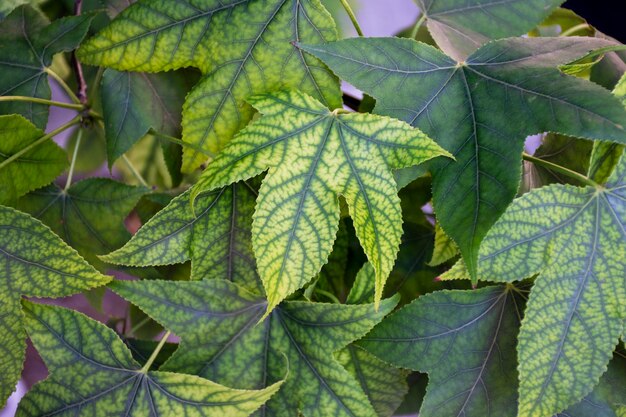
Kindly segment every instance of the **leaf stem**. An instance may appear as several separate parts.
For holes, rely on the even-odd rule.
[[[533,156],[524,152],[523,155],[523,159],[537,165],[540,165],[546,168],[564,175],[577,180],[585,184],[596,188],[600,188],[602,186],[589,178],[579,173],[565,167],[556,164]]]
[[[0,163],[0,170],[28,152],[43,143],[52,138],[58,134],[79,123],[81,119],[80,116],[77,116],[70,121],[54,130],[46,134],[17,152],[5,160]]]
[[[348,15],[357,33],[360,37],[363,37],[364,35],[353,11],[347,0],[340,0],[340,2]]]
[[[324,296],[326,297],[335,303],[341,304],[339,303],[341,303],[339,299],[333,294],[330,292],[316,287],[314,291],[314,292]]]
[[[122,158],[126,164],[129,169],[135,177],[141,184],[142,185],[147,188],[150,188],[150,186],[132,163],[125,154],[124,155],[123,153]]]
[[[73,154],[65,186],[63,190],[66,193],[71,185],[76,161],[79,148],[82,138],[83,133],[83,129],[79,128],[78,130],[76,142],[74,148]]]
[[[420,28],[426,19],[426,14],[422,12],[421,16],[413,27],[410,36],[410,38],[415,40],[419,31]]]
[[[6,101],[30,102],[34,103],[71,109],[79,111],[83,110],[85,108],[79,104],[61,102],[50,100],[33,97],[21,96],[0,96],[0,102]]]
[[[141,368],[140,372],[145,374],[146,373],[147,373],[165,344],[171,333],[172,332],[168,331],[163,335],[159,343],[143,367]]]
[[[184,147],[190,148],[207,156],[214,159],[217,156],[213,152],[203,149],[193,144],[171,136],[158,132],[153,129],[151,129],[149,133],[157,138],[161,138]]]
[[[578,32],[578,31],[590,28],[590,25],[586,23],[582,23],[580,24],[572,27],[567,30],[566,30],[559,35],[561,37],[565,37],[570,36],[574,33]]]
[[[83,105],[82,103],[75,94],[72,90],[61,77],[49,68],[45,67],[44,70],[45,72],[57,81],[57,82],[70,98],[75,104]]]

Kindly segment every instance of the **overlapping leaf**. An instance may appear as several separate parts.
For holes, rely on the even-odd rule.
[[[27,6],[20,6],[0,22],[0,78],[0,96],[25,96],[50,99],[51,95],[45,68],[51,65],[53,56],[58,53],[75,49],[86,34],[94,15],[90,14],[61,18],[50,24],[43,14]],[[19,113],[31,121],[39,128],[45,128],[48,118],[48,105],[25,102],[0,102],[0,114]]]
[[[43,222],[94,265],[100,263],[96,255],[107,253],[123,245],[131,237],[124,225],[124,220],[142,196],[150,191],[144,187],[134,187],[110,179],[100,178],[90,178],[73,184],[66,190],[54,185],[37,190],[21,198],[15,207],[29,213]]]
[[[573,60],[596,48],[607,46],[607,42],[596,38],[512,38],[492,42],[480,48],[464,62],[459,63],[434,48],[411,40],[392,38],[368,39],[350,39],[318,46],[301,47],[319,57],[344,79],[377,99],[376,112],[402,119],[421,129],[454,155],[457,161],[443,160],[434,163],[433,199],[438,218],[445,232],[456,241],[474,279],[479,246],[486,233],[515,196],[519,183],[523,140],[527,135],[550,131],[581,137],[626,143],[626,113],[617,99],[602,88],[584,80],[564,75],[553,67]]]
[[[375,417],[375,412],[357,381],[336,361],[332,354],[365,334],[395,306],[396,300],[384,300],[378,312],[372,304],[356,305],[328,304],[292,301],[282,303],[261,323],[257,324],[266,311],[267,301],[261,297],[250,293],[230,282],[221,280],[205,280],[192,282],[142,281],[137,282],[119,281],[112,284],[112,289],[141,308],[152,317],[182,338],[180,347],[163,368],[198,375],[231,386],[249,389],[257,388],[284,376],[285,355],[289,363],[289,373],[281,389],[259,413],[264,416],[294,416],[297,410],[308,417],[346,416]]]
[[[394,179],[390,169],[414,165],[447,153],[419,131],[400,121],[368,114],[332,112],[314,98],[296,91],[284,91],[255,97],[251,102],[264,116],[241,132],[216,158],[203,173],[192,196],[258,175],[269,168],[260,190],[254,217],[252,241],[260,275],[269,299],[268,312],[318,273],[331,251],[339,219],[338,193],[345,197],[360,241],[376,272],[377,279],[375,303],[380,300],[385,281],[393,266],[401,236],[402,217]]]
[[[532,191],[514,202],[490,232],[481,249],[479,276],[484,279],[498,281],[512,281],[540,274],[531,294],[519,339],[520,381],[520,417],[550,416],[577,401],[589,393],[604,371],[619,337],[623,334],[626,315],[623,301],[626,296],[626,176],[626,159],[623,157],[605,187],[590,187],[580,188],[567,185],[553,185]]]
[[[172,0],[141,0],[122,12],[110,25],[81,47],[79,55],[84,62],[111,67],[120,70],[146,71],[153,72],[193,66],[199,68],[206,75],[188,97],[184,107],[183,124],[183,139],[195,146],[185,149],[183,170],[191,171],[207,159],[197,148],[217,153],[235,133],[249,122],[254,110],[244,102],[249,96],[285,87],[302,89],[333,108],[342,105],[337,80],[315,59],[292,47],[291,42],[298,41],[316,43],[334,40],[337,35],[333,20],[318,0],[202,0],[191,3]]]
[[[97,272],[48,228],[28,215],[10,208],[0,206],[0,326],[2,337],[0,344],[0,403],[4,403],[15,386],[21,371],[26,346],[19,301],[21,295],[36,297],[61,297],[105,284],[110,279]]]
[[[280,382],[262,390],[250,391],[232,389],[195,376],[143,369],[133,358],[130,351],[110,328],[75,311],[25,302],[24,309],[26,313],[28,333],[45,362],[51,375],[48,379],[36,385],[21,401],[16,416],[21,417],[36,417],[44,415],[85,416],[93,417],[108,416],[181,416],[196,417],[219,416],[245,417],[251,414],[279,389]]]
[[[52,141],[48,140],[38,145],[33,145],[36,141],[45,135],[43,131],[32,125],[29,121],[18,115],[0,116],[0,203],[5,204],[10,202],[36,188],[49,184],[66,168],[68,162],[66,153]]]
[[[252,217],[256,194],[246,183],[239,183],[228,187],[204,193],[198,196],[195,205],[195,213],[191,210],[188,191],[172,200],[168,206],[158,213],[140,229],[124,247],[102,258],[108,262],[130,266],[146,266],[165,265],[192,260],[192,279],[215,278],[229,280],[258,293],[263,292],[257,273],[251,242]]]
[[[565,0],[420,0],[416,0],[421,12],[426,16],[428,29],[440,48],[451,56],[461,61],[468,57],[471,53],[490,40],[522,35],[532,29],[550,15]]]

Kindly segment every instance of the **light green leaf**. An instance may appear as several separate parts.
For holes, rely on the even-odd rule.
[[[38,145],[32,144],[45,135],[43,131],[37,128],[22,116],[16,115],[8,115],[0,117],[0,168],[0,203],[14,202],[17,198],[35,189],[50,183],[68,166],[67,154],[50,139]],[[21,153],[18,157],[14,156]]]
[[[563,0],[416,0],[422,13],[426,15],[428,28],[440,48],[455,59],[464,60],[473,52],[488,41],[495,39],[522,35],[529,31],[539,24],[565,1]]]
[[[2,337],[0,344],[0,405],[4,403],[13,390],[20,375],[26,347],[19,300],[22,295],[33,297],[58,297],[70,295],[91,288],[103,285],[108,282],[109,278],[100,274],[48,228],[28,215],[7,207],[0,206],[0,333]]]
[[[512,281],[540,274],[532,291],[519,339],[520,379],[520,417],[535,417],[550,416],[578,401],[590,392],[604,371],[619,337],[624,332],[626,285],[624,274],[626,266],[626,159],[622,159],[605,188],[579,188],[567,185],[554,185],[531,191],[514,202],[489,233],[481,249],[480,278],[496,281]]]
[[[458,255],[459,253],[458,247],[452,239],[444,232],[439,223],[435,224],[435,238],[433,254],[428,264],[432,266],[438,266],[450,260]]]
[[[86,14],[62,18],[50,24],[42,13],[27,6],[21,6],[0,22],[0,74],[0,96],[26,96],[47,99],[52,98],[45,69],[51,65],[53,56],[57,53],[74,50],[86,34],[95,14]],[[22,115],[42,129],[47,125],[49,105],[26,102],[0,102],[0,114],[17,113]]]
[[[375,417],[376,413],[368,401],[359,384],[335,359],[332,354],[365,334],[395,306],[396,299],[382,301],[379,311],[375,311],[373,304],[357,305],[328,304],[297,301],[288,301],[275,308],[262,323],[258,323],[267,309],[267,302],[263,297],[250,293],[230,282],[221,280],[206,280],[187,282],[149,281],[118,281],[112,284],[113,290],[141,308],[148,314],[182,339],[179,348],[163,368],[194,374],[237,388],[254,389],[274,381],[284,375],[285,356],[289,363],[289,373],[280,391],[259,412],[259,416],[293,417],[299,411],[308,417],[348,416]]]
[[[318,0],[202,0],[189,3],[170,0],[141,0],[124,11],[104,30],[81,46],[78,54],[83,62],[124,70],[156,72],[192,66],[200,69],[206,75],[188,97],[183,110],[183,139],[195,147],[185,149],[183,170],[192,171],[208,158],[199,149],[217,153],[237,131],[245,126],[253,117],[253,109],[244,101],[250,96],[282,88],[297,88],[311,94],[332,108],[342,106],[337,80],[314,58],[293,47],[290,42],[307,42],[316,43],[335,40],[337,36],[334,21]]]
[[[432,417],[466,416],[471,417],[515,417],[517,395],[515,387],[517,378],[515,344],[523,300],[517,297],[512,287],[489,287],[474,291],[440,291],[423,296],[388,317],[356,344],[382,359],[397,366],[429,373],[429,384],[419,416]]]
[[[384,283],[393,266],[402,234],[400,203],[391,169],[415,165],[437,156],[448,154],[418,130],[402,122],[385,117],[356,113],[330,112],[323,104],[311,97],[295,91],[283,91],[256,97],[250,102],[264,115],[240,133],[216,158],[203,173],[191,196],[258,175],[269,168],[260,190],[254,217],[252,241],[260,275],[269,299],[268,311],[315,276],[328,258],[337,230],[339,218],[339,204],[337,194],[341,194],[347,201],[357,235],[376,272],[376,303],[381,299]]]
[[[475,281],[479,246],[486,233],[516,195],[520,181],[523,141],[528,135],[549,131],[580,137],[626,143],[626,112],[617,99],[604,89],[585,80],[564,75],[554,67],[585,55],[590,51],[611,44],[599,39],[570,37],[566,38],[513,38],[487,43],[461,64],[432,47],[407,39],[388,38],[350,39],[318,46],[301,47],[319,57],[344,79],[377,99],[376,112],[402,119],[419,128],[453,153],[457,161],[441,160],[433,162],[433,193],[434,207],[442,228],[458,245]]]
[[[25,4],[29,4],[33,6],[37,6],[38,4],[43,2],[45,0],[4,0],[0,6],[0,20],[4,19],[10,12],[19,6]]]
[[[45,415],[82,416],[96,417],[103,416],[162,417],[179,416],[197,417],[214,416],[246,417],[257,409],[279,389],[280,382],[259,391],[235,390],[195,376],[166,372],[144,370],[132,357],[131,353],[112,329],[75,311],[62,308],[24,302],[28,332],[36,348],[43,358],[51,375],[44,381],[36,385],[20,402],[16,417],[33,417]]]
[[[155,74],[120,72],[112,70],[106,70],[103,75],[101,90],[109,166],[117,159],[128,150],[152,128],[157,131],[172,136],[178,136],[183,102],[188,91],[188,85],[185,74],[178,72]]]
[[[106,268],[96,255],[107,253],[121,246],[129,239],[130,235],[124,225],[124,221],[141,197],[150,191],[144,187],[130,186],[107,178],[90,178],[73,184],[66,190],[54,185],[37,190],[19,199],[15,207],[32,215],[48,225],[51,229],[89,261],[102,270]]]
[[[104,261],[129,266],[150,266],[176,264],[192,259],[192,273],[191,278],[195,280],[211,278],[230,280],[262,295],[263,291],[258,277],[251,242],[252,217],[256,194],[247,184],[242,182],[234,185],[200,194],[195,202],[195,215],[189,203],[189,192],[184,193],[173,200],[142,227],[124,247],[106,256],[101,257]]]

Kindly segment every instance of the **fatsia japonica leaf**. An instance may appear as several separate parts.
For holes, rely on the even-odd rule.
[[[520,182],[522,152],[524,140],[528,135],[550,131],[578,137],[626,143],[626,112],[619,100],[604,89],[585,80],[565,75],[554,67],[585,55],[592,50],[610,45],[606,40],[572,37],[568,38],[511,38],[488,43],[475,52],[464,62],[457,62],[434,48],[408,39],[388,38],[349,39],[318,46],[300,46],[320,58],[344,79],[377,99],[376,112],[402,119],[419,128],[455,155],[456,160],[433,161],[433,200],[438,219],[445,232],[457,243],[473,279],[477,280],[476,263],[481,241],[515,196]]]
[[[490,40],[522,35],[529,31],[539,24],[564,2],[563,0],[416,0],[421,12],[426,18],[428,29],[440,48],[449,55],[461,61],[468,57],[471,53]]]
[[[0,204],[11,202],[32,190],[50,183],[65,169],[68,164],[67,154],[62,149],[49,139],[37,145],[35,143],[46,134],[20,115],[0,116]]]
[[[257,409],[279,389],[280,382],[261,390],[238,390],[226,387],[196,376],[143,369],[133,358],[130,351],[112,329],[75,311],[62,308],[24,302],[28,334],[47,365],[51,377],[34,386],[20,403],[17,413],[17,417],[36,417],[45,415],[98,417],[103,416],[162,417],[171,416],[204,417],[220,416],[246,417]]]
[[[470,417],[515,417],[517,398],[515,387],[517,379],[515,343],[523,302],[510,287],[500,286],[471,291],[440,291],[423,296],[391,315],[378,325],[357,344],[389,363],[405,368],[427,372],[429,376],[429,385],[420,412],[420,416],[427,417],[465,416]]]
[[[372,304],[356,305],[328,304],[299,301],[286,301],[276,308],[260,323],[267,308],[267,300],[259,295],[255,295],[228,281],[220,280],[205,280],[188,282],[146,281],[118,281],[112,284],[112,289],[136,305],[181,338],[180,347],[162,369],[190,373],[230,386],[248,389],[260,388],[284,375],[285,356],[289,364],[289,373],[281,389],[259,412],[258,416],[295,416],[298,410],[307,417],[349,416],[376,417],[375,412],[359,384],[334,358],[334,353],[365,334],[395,306],[396,299],[383,300],[377,312]]]
[[[156,72],[192,66],[200,69],[205,76],[188,97],[183,110],[183,139],[195,146],[185,149],[183,169],[190,172],[208,159],[197,148],[213,152],[220,150],[234,134],[251,120],[254,110],[244,101],[252,95],[287,87],[301,89],[333,108],[341,106],[341,98],[337,81],[319,61],[294,48],[290,43],[300,41],[314,43],[335,40],[337,36],[334,21],[318,0],[199,0],[191,2],[181,2],[174,0],[141,0],[124,11],[106,28],[80,48],[79,55],[84,62],[124,70]]]
[[[313,278],[327,260],[336,234],[339,220],[338,193],[345,197],[361,244],[377,273],[376,302],[380,300],[385,281],[393,266],[400,241],[402,220],[400,203],[391,169],[414,165],[447,153],[421,132],[398,120],[369,114],[332,112],[314,98],[296,91],[282,91],[254,97],[250,102],[264,115],[236,136],[206,169],[192,192],[192,199],[201,192],[219,188],[237,181],[253,177],[270,168],[260,190],[254,217],[252,241],[260,275],[269,300],[268,312],[285,298]]]
[[[95,255],[107,253],[122,246],[131,236],[124,225],[124,221],[141,197],[150,191],[146,188],[131,186],[107,178],[90,178],[73,184],[66,190],[56,185],[52,185],[35,191],[19,199],[15,207],[29,213],[43,222],[88,260],[101,269],[105,268]]]
[[[151,266],[181,263],[191,259],[192,265],[191,279],[203,279],[212,278],[229,280],[262,295],[263,290],[258,277],[251,242],[252,215],[254,210],[256,192],[247,184],[243,182],[200,194],[195,203],[195,213],[191,210],[188,191],[174,199],[143,226],[128,243],[118,250],[100,258],[108,262],[130,266]]]
[[[626,293],[626,160],[623,156],[605,187],[577,187],[566,185],[554,185],[535,190],[514,201],[487,236],[481,249],[479,273],[482,279],[497,281],[513,281],[539,274],[531,294],[519,338],[520,392],[519,417],[533,417],[550,416],[576,402],[589,393],[604,371],[619,337],[623,334],[626,315],[624,301]]]
[[[61,297],[106,284],[110,278],[100,274],[77,254],[75,250],[69,247],[47,227],[37,220],[25,214],[11,208],[0,206],[0,333],[2,337],[0,344],[0,405],[4,403],[14,388],[20,374],[26,346],[20,307],[20,296],[39,297]]]
[[[51,92],[47,81],[48,75],[45,70],[51,65],[53,56],[58,53],[75,49],[86,34],[94,15],[90,14],[61,18],[50,24],[41,12],[35,10],[28,6],[20,6],[0,22],[0,87],[0,96],[26,96],[47,99],[51,99]],[[21,114],[40,128],[45,128],[48,118],[48,105],[25,102],[0,102],[0,114],[15,113]]]

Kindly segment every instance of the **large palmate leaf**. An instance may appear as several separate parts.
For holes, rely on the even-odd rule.
[[[565,0],[417,0],[416,1],[426,18],[429,31],[441,49],[454,58],[462,61],[482,45],[491,40],[521,35],[531,30],[551,14]]]
[[[523,302],[510,287],[491,287],[473,291],[439,291],[421,297],[384,320],[357,344],[386,361],[400,367],[427,372],[429,376],[428,390],[420,411],[420,416],[431,417],[465,416],[470,417],[515,417],[517,398],[516,384],[517,378],[515,344]]]
[[[123,248],[101,258],[108,262],[130,266],[150,266],[174,264],[192,260],[191,279],[201,279],[212,278],[229,280],[260,294],[263,292],[257,273],[251,241],[252,216],[254,209],[256,193],[250,186],[243,182],[220,189],[200,194],[196,201],[194,214],[189,203],[189,192],[184,193],[171,201],[166,207],[147,222]]]
[[[626,143],[626,112],[617,99],[606,90],[590,82],[565,75],[553,67],[573,60],[596,48],[607,46],[607,42],[599,39],[574,38],[513,38],[492,42],[479,49],[464,62],[459,63],[430,46],[406,39],[389,38],[369,39],[350,39],[319,46],[302,46],[308,51],[321,58],[340,76],[377,99],[376,112],[403,119],[418,127],[455,155],[457,161],[441,160],[434,163],[433,195],[435,211],[445,232],[456,241],[472,275],[476,280],[476,262],[481,241],[515,196],[520,180],[522,148],[526,135],[551,131],[573,136]]]
[[[220,416],[245,417],[251,414],[278,390],[280,382],[260,391],[249,391],[232,389],[195,376],[144,369],[133,359],[132,354],[112,329],[75,311],[25,302],[24,309],[26,313],[28,333],[45,362],[51,375],[48,379],[34,386],[19,404],[17,417],[36,417],[45,415],[98,417],[102,416],[163,417],[177,416],[198,417]]]
[[[124,225],[124,220],[142,196],[150,191],[144,187],[134,187],[110,179],[100,178],[90,178],[73,184],[66,190],[54,185],[37,190],[19,199],[15,207],[29,213],[42,221],[87,259],[94,264],[100,263],[96,255],[107,253],[123,245],[131,237]]]
[[[50,229],[28,215],[10,208],[0,206],[0,333],[2,337],[0,344],[0,405],[4,403],[14,388],[20,374],[26,346],[20,307],[20,296],[43,297],[61,297],[105,284],[110,279],[100,274],[59,238]]]
[[[334,109],[342,104],[337,81],[315,58],[306,55],[292,46],[291,42],[306,42],[317,43],[336,39],[337,35],[333,20],[318,0],[201,0],[189,3],[172,0],[141,0],[124,11],[106,28],[80,48],[79,55],[84,62],[125,70],[156,72],[191,66],[201,69],[205,76],[189,96],[185,104],[183,118],[183,139],[195,146],[185,149],[183,170],[191,171],[207,159],[197,148],[216,153],[240,129],[250,121],[254,110],[244,102],[249,96],[285,87],[302,89]]]
[[[260,190],[254,215],[253,242],[259,272],[269,299],[268,312],[318,273],[330,254],[339,222],[339,203],[337,194],[341,194],[347,201],[358,237],[377,274],[376,301],[380,300],[385,281],[393,266],[401,236],[402,217],[394,179],[390,169],[414,165],[447,153],[419,131],[400,121],[369,114],[331,112],[319,101],[300,92],[284,91],[255,97],[251,102],[264,116],[244,130],[222,151],[203,173],[192,196],[258,175],[269,168]]]
[[[327,304],[296,301],[283,302],[260,324],[268,303],[263,297],[255,295],[228,281],[220,280],[206,280],[190,282],[146,281],[117,281],[112,285],[112,289],[139,307],[182,339],[179,348],[162,369],[179,371],[201,376],[229,386],[248,389],[261,387],[284,375],[285,356],[289,364],[289,373],[281,389],[259,412],[259,416],[295,416],[298,410],[307,417],[349,416],[376,417],[375,412],[357,381],[336,361],[332,354],[365,334],[395,306],[396,300],[384,300],[379,311],[375,311],[373,304],[357,305]]]
[[[479,273],[482,279],[497,281],[512,281],[540,274],[531,293],[519,340],[520,401],[519,417],[534,417],[549,416],[567,407],[589,393],[604,371],[619,337],[623,334],[626,314],[624,301],[626,294],[626,158],[622,158],[606,186],[580,188],[567,185],[554,185],[531,191],[513,203],[487,236],[481,249]]]
[[[64,170],[68,163],[66,152],[49,139],[38,145],[32,145],[45,135],[43,131],[37,128],[30,122],[19,115],[0,116],[0,203],[5,204],[14,200],[32,190],[50,183]]]
[[[75,49],[86,34],[94,15],[90,14],[61,18],[50,24],[43,14],[27,6],[21,6],[0,22],[0,87],[0,96],[25,96],[50,99],[51,94],[47,79],[46,67],[51,65],[53,56],[58,53]],[[39,128],[45,128],[48,118],[48,105],[25,102],[1,102],[0,107],[0,114],[18,113],[30,120]]]

